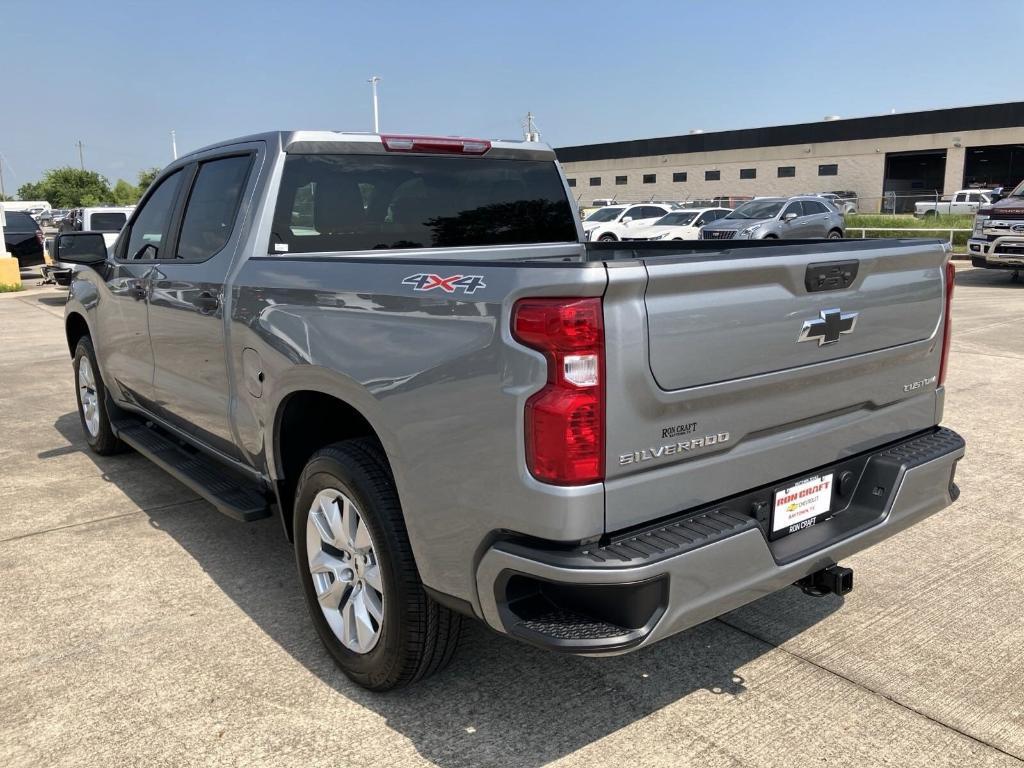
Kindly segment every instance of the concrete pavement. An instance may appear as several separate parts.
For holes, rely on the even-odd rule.
[[[0,578],[0,766],[58,765],[537,766],[551,763],[567,766],[1019,766],[1024,755],[1024,627],[1020,615],[1024,585],[1024,439],[1018,393],[1024,377],[1024,285],[1010,284],[1006,274],[967,269],[958,272],[954,345],[945,422],[968,438],[968,453],[958,472],[962,500],[926,522],[846,562],[857,572],[857,588],[849,597],[812,599],[791,588],[634,655],[602,660],[556,656],[511,642],[473,625],[451,669],[412,689],[387,695],[366,694],[333,668],[307,621],[290,550],[275,519],[243,526],[224,517],[137,454],[98,458],[86,451],[77,415],[68,352],[62,334],[62,293],[48,288],[0,296]]]

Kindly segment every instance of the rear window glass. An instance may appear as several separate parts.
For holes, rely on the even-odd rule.
[[[575,221],[555,162],[442,156],[314,155],[289,155],[286,160],[273,223],[270,252],[305,252],[499,245],[575,241],[577,237]]]
[[[127,217],[124,212],[99,212],[91,214],[90,221],[90,230],[95,231],[99,231],[118,232],[125,224]]]
[[[37,223],[29,214],[22,212],[12,212],[8,211],[5,215],[6,221],[6,229],[12,232],[34,232],[38,227]]]

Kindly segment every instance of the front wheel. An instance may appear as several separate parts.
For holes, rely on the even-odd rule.
[[[342,441],[316,452],[308,463],[299,480],[293,520],[294,540],[299,576],[315,628],[334,661],[351,680],[368,689],[381,691],[408,685],[446,666],[452,658],[461,632],[461,617],[432,600],[426,593],[416,567],[392,477],[379,447],[368,439]]]
[[[75,374],[78,409],[86,440],[91,450],[100,455],[109,455],[123,450],[123,445],[114,432],[108,415],[106,391],[99,370],[90,337],[84,336],[79,341],[76,348],[73,364]]]
[[[617,237],[615,235],[608,233],[601,235],[598,239],[603,242],[617,241]]]

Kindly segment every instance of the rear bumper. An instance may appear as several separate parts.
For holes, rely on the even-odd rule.
[[[903,530],[954,502],[959,492],[953,481],[957,461],[964,455],[964,440],[948,429],[935,429],[872,452],[807,473],[835,471],[837,479],[850,472],[843,500],[838,497],[835,506],[843,509],[826,521],[775,541],[768,541],[766,500],[772,499],[772,485],[663,521],[652,527],[610,538],[610,542],[569,550],[511,541],[496,542],[482,557],[477,570],[478,592],[485,620],[494,629],[539,646],[560,651],[600,655],[619,653],[642,647],[758,599]]]

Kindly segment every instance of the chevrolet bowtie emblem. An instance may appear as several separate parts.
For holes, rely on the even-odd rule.
[[[852,333],[856,324],[858,313],[844,313],[839,309],[830,309],[820,311],[818,319],[804,321],[797,342],[817,341],[819,346],[838,342],[841,335]]]

